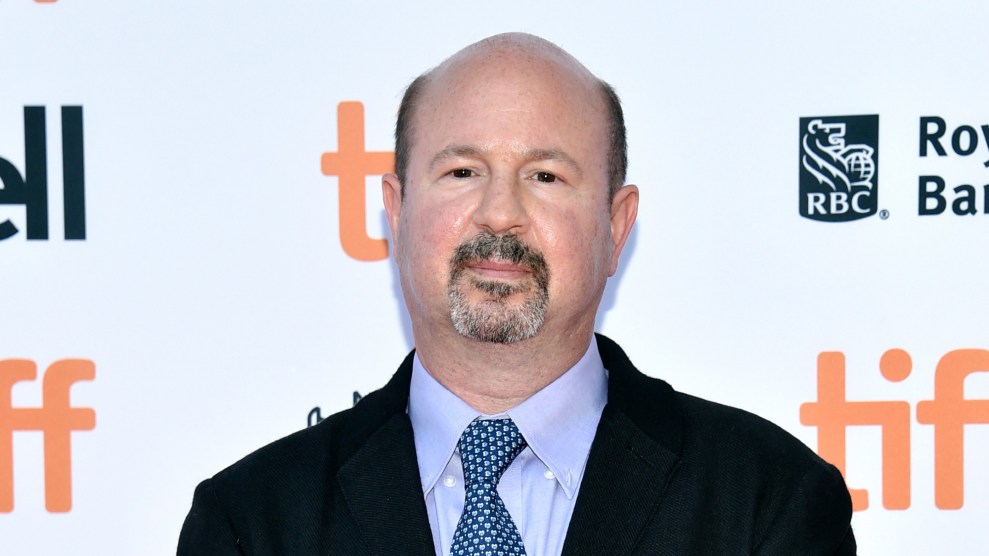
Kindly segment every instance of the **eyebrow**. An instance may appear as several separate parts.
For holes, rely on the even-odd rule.
[[[583,171],[574,159],[565,152],[559,149],[534,148],[522,151],[522,157],[528,161],[557,161],[566,165],[579,177],[583,177]],[[441,150],[433,157],[428,166],[431,172],[438,165],[447,160],[455,158],[482,158],[486,153],[484,149],[471,145],[452,145]]]
[[[562,150],[558,149],[540,149],[529,149],[524,152],[524,156],[527,160],[534,161],[543,161],[543,160],[560,162],[569,167],[576,175],[579,178],[583,176],[583,172],[577,162]]]
[[[437,166],[449,159],[458,158],[477,158],[482,156],[483,152],[481,149],[470,145],[454,145],[445,148],[438,152],[432,159],[429,164],[428,168],[431,172]]]

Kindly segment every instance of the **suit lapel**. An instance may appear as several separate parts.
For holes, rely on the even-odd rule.
[[[598,343],[604,365],[609,371],[609,401],[603,413],[592,447],[563,549],[563,556],[589,555],[594,554],[617,556],[630,554],[646,525],[653,519],[667,486],[677,469],[682,441],[682,419],[672,390],[666,383],[646,377],[637,371],[618,346],[603,336],[598,336]]]
[[[431,556],[435,555],[431,532],[421,487],[411,423],[406,412],[411,364],[411,353],[394,377],[384,389],[361,400],[355,410],[365,415],[365,422],[382,423],[368,429],[368,436],[340,468],[337,479],[351,514],[357,523],[372,554],[379,555],[401,554]]]

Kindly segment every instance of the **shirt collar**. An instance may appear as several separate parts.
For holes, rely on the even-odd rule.
[[[564,374],[525,401],[501,415],[512,418],[535,455],[553,472],[568,498],[572,499],[580,482],[601,414],[607,400],[607,376],[598,352],[594,338],[581,359]],[[414,359],[409,402],[409,415],[412,422],[423,493],[429,492],[443,472],[453,454],[463,430],[475,419],[494,417],[481,414],[444,387],[429,374],[416,355]]]

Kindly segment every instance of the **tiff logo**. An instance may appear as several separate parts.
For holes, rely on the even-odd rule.
[[[339,231],[342,248],[348,256],[361,261],[374,261],[386,259],[388,255],[387,239],[369,238],[366,229],[366,196],[365,177],[394,172],[394,153],[389,151],[369,152],[365,150],[364,107],[359,101],[340,102],[337,109],[338,152],[325,152],[321,158],[321,170],[324,175],[338,177],[339,211]]]
[[[81,359],[66,359],[55,362],[48,367],[43,380],[43,407],[12,407],[12,389],[14,384],[21,381],[34,381],[37,377],[37,366],[33,361],[22,359],[0,360],[0,513],[12,512],[14,505],[13,449],[13,431],[39,431],[43,433],[45,490],[45,504],[48,512],[69,512],[72,506],[71,467],[71,430],[93,430],[95,426],[95,411],[90,408],[73,408],[70,404],[69,390],[75,382],[95,379],[95,366],[92,361]]]
[[[0,157],[0,204],[21,205],[26,208],[26,236],[28,240],[47,240],[49,235],[46,114],[45,107],[29,106],[24,108],[24,133],[25,159],[23,176],[10,161]],[[86,240],[84,159],[83,126],[82,106],[62,106],[61,111],[64,239],[69,240]],[[0,240],[8,239],[18,233],[17,227],[9,220],[0,221]]]
[[[911,407],[907,401],[847,401],[845,393],[846,375],[844,354],[840,352],[824,352],[818,355],[817,382],[817,401],[802,404],[800,410],[801,424],[817,427],[819,455],[836,466],[845,476],[846,466],[846,431],[849,426],[879,426],[881,431],[882,493],[883,508],[897,510],[909,508],[911,501]],[[934,485],[936,506],[941,509],[960,509],[964,501],[964,428],[966,424],[989,424],[989,400],[966,399],[964,393],[965,378],[974,373],[989,372],[989,351],[978,349],[962,349],[949,352],[940,359],[935,370],[933,399],[917,403],[917,422],[934,426]],[[880,373],[887,381],[898,382],[906,379],[912,371],[912,359],[905,350],[893,349],[882,354],[879,363]],[[849,488],[855,511],[869,508],[869,498],[867,489]]]

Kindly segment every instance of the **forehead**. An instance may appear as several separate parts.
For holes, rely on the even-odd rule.
[[[600,82],[565,53],[496,50],[452,58],[432,72],[423,90],[415,115],[414,159],[456,144],[470,144],[486,149],[509,143],[515,149],[560,149],[576,157],[604,150],[608,136],[608,117]]]

